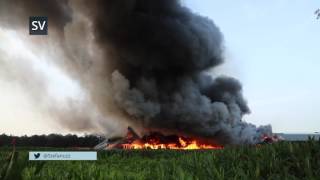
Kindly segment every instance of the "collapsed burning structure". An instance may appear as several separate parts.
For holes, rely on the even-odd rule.
[[[130,127],[128,127],[128,131],[126,137],[114,137],[106,140],[100,143],[93,148],[96,150],[100,150],[129,149],[160,149],[183,150],[212,150],[223,149],[225,146],[212,143],[212,141],[199,138],[191,138],[175,135],[169,135],[167,136],[159,132],[151,132],[141,137]],[[269,136],[265,134],[261,138],[257,144],[260,145],[265,144],[269,144],[280,141],[284,140],[283,137],[275,134],[273,136]]]
[[[215,145],[209,142],[201,141],[200,139],[196,139],[188,138],[176,135],[170,135],[166,136],[158,132],[152,132],[147,135],[145,135],[141,138],[136,134],[132,128],[128,127],[128,132],[126,137],[120,137],[116,138],[108,139],[94,147],[96,150],[100,150],[123,149],[162,149],[185,150],[208,149],[221,149],[224,147],[220,145]]]
[[[245,121],[241,118],[250,112],[248,105],[242,94],[242,87],[239,81],[231,77],[221,76],[214,76],[210,73],[225,61],[223,38],[221,31],[212,20],[194,13],[177,0],[94,0],[89,3],[83,0],[57,1],[44,0],[40,3],[45,7],[52,6],[50,13],[53,22],[51,28],[55,28],[59,34],[63,33],[63,38],[58,38],[65,57],[55,63],[64,70],[74,79],[79,82],[90,99],[90,104],[84,104],[83,113],[83,123],[74,119],[69,127],[73,128],[78,125],[82,125],[80,129],[95,129],[94,124],[105,126],[103,118],[109,116],[124,118],[128,125],[132,126],[142,138],[126,138],[127,142],[119,144],[132,147],[147,146],[153,148],[154,144],[168,148],[188,148],[196,146],[202,148],[218,148],[225,144],[252,144],[259,143],[262,137],[272,135],[271,125],[258,127]],[[15,4],[23,6],[23,10],[27,11],[29,4],[24,1],[14,0],[21,2]],[[84,43],[86,33],[89,38],[89,45],[78,46],[79,42]],[[28,9],[33,12],[42,13],[36,6]],[[91,113],[89,107],[97,107],[97,112]],[[100,121],[96,122],[97,116],[88,116],[98,112]],[[89,49],[88,54],[84,54],[85,48]],[[10,0],[1,3],[11,4]],[[156,139],[157,143],[149,143]],[[138,139],[144,143],[136,142]],[[67,120],[62,123],[67,124]]]

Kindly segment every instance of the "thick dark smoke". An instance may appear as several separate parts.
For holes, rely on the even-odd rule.
[[[89,95],[93,104],[97,106],[100,113],[106,116],[111,114],[124,117],[129,123],[133,124],[143,132],[147,132],[156,130],[166,133],[174,133],[201,138],[223,144],[255,143],[259,141],[262,134],[271,134],[271,126],[258,127],[242,121],[242,117],[250,111],[242,95],[242,87],[239,81],[230,77],[222,77],[212,78],[208,72],[224,62],[224,47],[222,33],[212,20],[194,13],[182,5],[179,0],[105,0],[81,1],[74,0],[69,2],[57,0],[47,1],[37,1],[39,5],[32,6],[35,0],[25,1],[14,0],[15,4],[8,0],[1,0],[0,5],[0,16],[3,5],[7,4],[14,4],[18,6],[21,16],[27,15],[32,11],[52,16],[54,26],[58,29],[64,29],[67,42],[63,42],[63,48],[66,58],[57,64],[80,83]],[[95,49],[93,55],[83,55],[84,47],[89,47],[89,42],[84,38],[92,35]],[[81,23],[87,24],[86,28],[79,28]],[[69,64],[67,68],[61,65]],[[41,8],[46,7],[48,12]],[[11,9],[15,9],[7,5]]]
[[[264,127],[259,128],[241,121],[243,115],[250,112],[246,102],[242,96],[241,84],[235,79],[227,77],[221,77],[214,79],[205,74],[208,70],[222,63],[224,59],[223,48],[223,37],[218,27],[209,19],[193,13],[187,8],[182,6],[180,1],[174,0],[108,0],[106,1],[95,1],[96,6],[92,8],[94,31],[96,40],[109,56],[113,70],[112,77],[112,83],[114,98],[117,106],[123,110],[131,120],[149,130],[157,129],[212,139],[221,143],[251,143],[256,142],[264,131]],[[270,130],[267,126],[266,133]]]

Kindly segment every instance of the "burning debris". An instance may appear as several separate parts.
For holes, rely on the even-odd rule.
[[[266,135],[262,136],[261,141],[259,144],[270,144],[285,140],[282,136],[275,134],[271,136]]]
[[[105,140],[105,141],[95,146],[95,150],[106,150],[121,149],[125,150],[138,149],[160,149],[183,150],[200,150],[211,149],[209,150],[223,149],[224,147],[220,145],[215,144],[211,142],[193,138],[187,138],[182,136],[174,135],[165,135],[161,133],[157,132],[151,132],[148,134],[141,137],[130,127],[128,127],[128,131],[126,137],[117,137]],[[280,135],[275,135],[269,136],[265,134],[260,139],[259,143],[256,143],[259,145],[276,143],[276,142],[284,140]]]
[[[164,149],[183,150],[187,150],[208,149],[223,149],[223,146],[220,146],[208,143],[193,139],[175,135],[171,135],[167,136],[157,132],[151,132],[150,134],[140,137],[135,133],[133,129],[129,127],[128,130],[127,136],[123,138],[115,138],[109,139],[101,143],[95,147],[96,150],[100,150],[123,149]]]

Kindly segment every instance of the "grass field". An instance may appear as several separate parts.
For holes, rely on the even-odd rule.
[[[4,148],[0,149],[0,179],[30,179],[34,180],[39,179],[73,179],[77,180],[102,179],[163,179],[167,180],[172,179],[197,179],[201,180],[208,179],[242,179],[246,180],[251,179],[320,179],[320,141],[311,140],[307,142],[284,142],[268,145],[236,147],[227,147],[222,150],[198,151],[147,150],[139,151],[103,151],[98,153],[98,161],[91,162],[87,161],[28,161],[28,150],[46,150],[46,149],[19,148],[14,154],[10,148]],[[55,149],[58,150],[67,150],[65,149]]]

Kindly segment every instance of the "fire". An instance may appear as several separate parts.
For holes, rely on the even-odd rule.
[[[280,141],[284,140],[284,139],[282,136],[278,135],[274,134],[276,135],[269,136],[267,135],[263,135],[261,138],[261,143],[265,143],[269,144]]]
[[[117,138],[109,139],[98,145],[94,148],[101,149],[99,148],[114,149],[162,149],[183,150],[187,150],[208,149],[223,149],[223,146],[216,145],[211,143],[205,143],[197,139],[189,138],[177,135],[165,135],[159,132],[152,132],[142,137],[138,136],[132,128],[128,126],[128,132],[126,136],[122,138]]]
[[[146,141],[140,139],[136,140],[135,139],[132,143],[128,143],[122,144],[122,148],[125,149],[164,149],[183,150],[187,150],[206,149],[221,149],[224,147],[215,145],[205,144],[199,143],[198,141],[185,138],[181,137],[178,137],[178,141],[174,142],[169,142],[165,143],[160,141],[160,140],[155,138],[151,138]]]
[[[183,136],[175,135],[165,135],[159,132],[152,132],[148,134],[141,137],[137,134],[136,134],[132,128],[128,127],[128,134],[124,137],[120,137],[109,139],[96,146],[95,148],[98,149],[104,148],[109,150],[112,149],[161,149],[184,150],[200,150],[210,149],[212,150],[221,149],[225,148],[223,146],[205,142],[195,138],[188,138]],[[276,135],[263,135],[261,137],[261,141],[258,145],[264,144],[268,144],[279,141],[283,140],[282,136]]]

